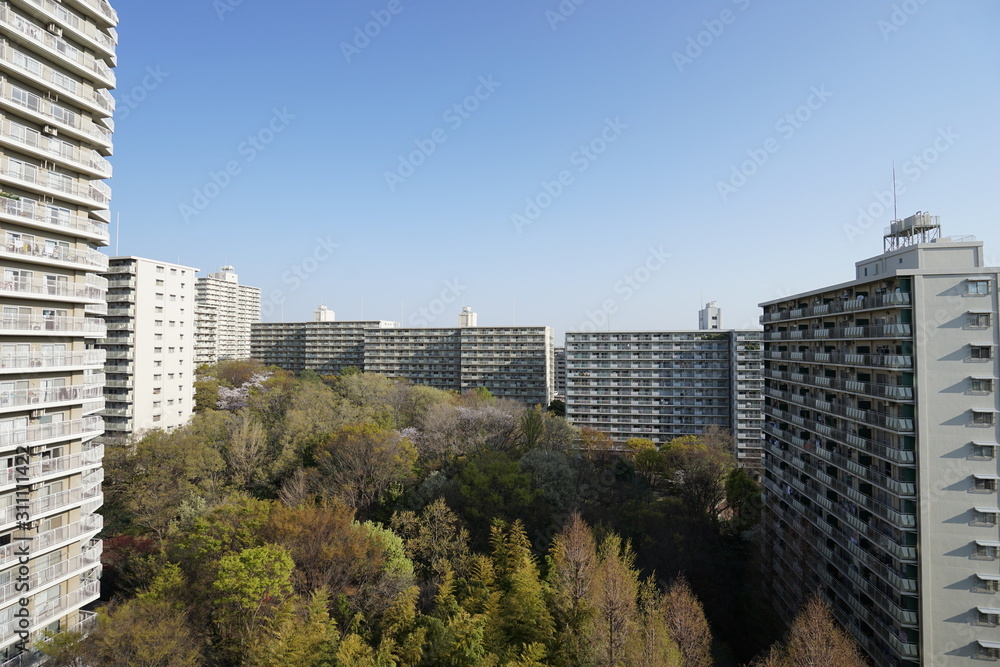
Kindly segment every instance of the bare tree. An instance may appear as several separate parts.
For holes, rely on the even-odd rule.
[[[713,664],[711,652],[712,638],[710,627],[705,617],[702,605],[692,591],[685,577],[681,575],[673,583],[668,591],[664,611],[671,636],[678,645],[683,655],[685,667],[709,667]]]

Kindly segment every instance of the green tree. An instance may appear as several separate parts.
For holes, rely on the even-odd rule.
[[[248,648],[259,640],[257,635],[270,621],[292,592],[291,575],[294,568],[293,560],[284,549],[278,546],[269,545],[245,549],[237,553],[227,554],[219,560],[216,579],[214,585],[217,596],[213,604],[215,608],[215,627],[220,639],[220,652],[228,656],[238,664],[250,655]]]
[[[366,511],[391,492],[401,493],[403,485],[412,479],[417,458],[416,448],[412,443],[397,432],[384,430],[371,424],[356,424],[342,427],[320,451],[317,457],[321,488],[328,497],[335,498],[355,509]]]
[[[725,482],[725,490],[726,506],[730,515],[729,520],[731,529],[737,533],[752,529],[759,522],[762,505],[760,488],[750,475],[742,468],[734,468],[728,475]]]

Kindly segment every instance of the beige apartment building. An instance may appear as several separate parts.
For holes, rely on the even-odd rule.
[[[1000,658],[1000,507],[998,500],[997,420],[998,268],[986,266],[982,242],[941,236],[937,218],[920,212],[887,228],[883,254],[856,263],[854,280],[763,303],[765,400],[764,553],[772,599],[787,618],[817,591],[828,600],[839,622],[854,635],[876,665],[974,665]]]
[[[107,273],[108,293],[107,337],[100,341],[100,347],[106,350],[105,425],[107,438],[125,438],[149,429],[172,430],[187,423],[193,412],[194,374],[194,339],[195,281],[197,268],[137,257],[112,257]]]
[[[103,181],[111,176],[113,97],[117,15],[104,0],[11,0],[0,4],[0,263],[3,269],[0,300],[0,466],[0,665],[28,665],[35,659],[28,649],[42,631],[87,628],[95,616],[80,609],[99,598],[101,542],[95,538],[101,527],[102,448],[94,442],[104,432],[102,419],[105,352],[94,345],[107,334],[103,319],[107,281],[97,274],[107,269],[108,258],[97,249],[108,243],[110,189]]]
[[[241,285],[233,266],[223,266],[219,272],[198,278],[195,285],[197,306],[195,314],[195,366],[215,363],[220,360],[233,359],[248,359],[251,355],[251,325],[260,321],[260,288]]]

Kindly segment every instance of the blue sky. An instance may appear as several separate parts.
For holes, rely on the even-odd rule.
[[[718,300],[728,327],[756,325],[758,302],[852,278],[854,261],[882,252],[882,229],[893,215],[884,205],[895,160],[900,216],[923,210],[940,216],[945,235],[975,235],[1000,264],[1000,189],[996,183],[1000,132],[1000,6],[993,0],[849,0],[818,2],[723,0],[695,4],[637,0],[507,0],[503,2],[180,0],[119,0],[118,102],[112,212],[121,219],[119,252],[185,263],[208,272],[233,263],[243,283],[263,288],[265,320],[305,320],[323,302],[342,319],[401,319],[406,324],[456,325],[461,305],[473,305],[481,324],[550,325],[557,332],[612,326],[616,329],[696,328],[700,303]],[[859,209],[875,213],[859,223]]]

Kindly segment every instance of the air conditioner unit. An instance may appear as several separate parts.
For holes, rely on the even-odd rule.
[[[30,413],[30,418],[33,419],[37,419],[44,415],[45,411],[41,409],[36,409],[38,410],[32,410]]]
[[[61,37],[63,33],[62,28],[57,25],[58,24],[53,23],[49,23],[46,27],[47,31],[59,37]]]
[[[58,136],[58,130],[50,125],[45,125],[43,128],[43,132],[52,136]]]

